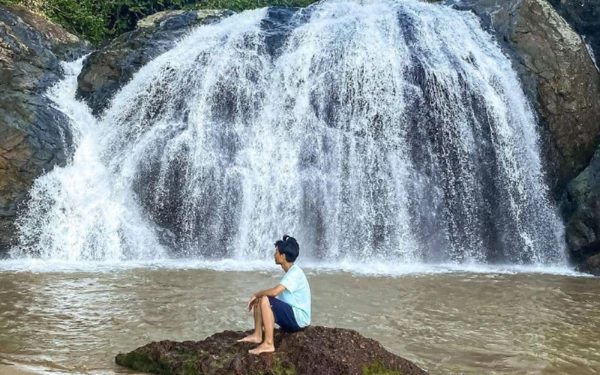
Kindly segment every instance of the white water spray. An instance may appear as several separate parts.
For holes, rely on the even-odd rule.
[[[75,75],[68,77],[51,95],[81,134],[72,163],[37,180],[28,210],[20,220],[21,244],[12,255],[68,260],[154,259],[172,254],[220,259],[267,259],[272,256],[272,242],[286,232],[299,238],[304,255],[315,260],[384,261],[403,263],[428,262],[563,264],[562,226],[547,198],[539,154],[535,120],[510,63],[472,14],[411,0],[376,0],[372,1],[325,1],[277,21],[282,25],[266,30],[263,21],[273,19],[275,10],[254,10],[231,16],[217,24],[199,27],[172,49],[142,68],[114,99],[104,118],[97,123],[82,104],[74,100]]]

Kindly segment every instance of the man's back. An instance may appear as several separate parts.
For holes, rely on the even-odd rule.
[[[311,295],[309,283],[302,269],[298,265],[293,265],[285,274],[279,283],[286,288],[277,298],[293,307],[292,308],[297,322],[300,327],[305,327],[309,325],[311,320]]]

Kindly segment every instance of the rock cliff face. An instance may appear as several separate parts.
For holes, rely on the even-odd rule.
[[[569,183],[561,201],[562,213],[566,223],[566,238],[569,252],[574,263],[578,264],[581,271],[600,276],[600,151],[597,150],[588,167]],[[585,40],[587,45],[591,48],[590,52],[594,58],[597,69],[600,62],[600,0],[550,0],[559,12]],[[600,116],[596,115],[596,121],[600,126]]]
[[[58,59],[71,59],[81,56],[87,49],[87,45],[57,26],[23,8],[0,6],[0,257],[14,241],[14,222],[19,204],[25,199],[28,190],[36,178],[56,165],[63,165],[66,160],[65,149],[70,146],[71,137],[65,116],[53,107],[43,93],[54,83],[62,77],[62,70]]]
[[[596,62],[600,64],[600,0],[550,0],[550,3],[556,8],[559,13],[574,29],[578,34],[582,35],[586,42],[591,47]]]
[[[167,375],[218,375],[349,375],[426,375],[426,372],[413,363],[387,351],[378,342],[363,337],[355,331],[345,329],[321,327],[317,326],[308,328],[296,333],[275,332],[276,353],[264,353],[258,356],[249,354],[248,350],[257,345],[235,342],[247,333],[227,331],[216,334],[202,341],[173,342],[169,341],[154,342],[128,353],[116,355],[116,363],[134,370]]]
[[[525,90],[537,110],[541,126],[542,145],[549,174],[549,183],[557,199],[562,193],[567,183],[586,167],[591,159],[600,140],[600,122],[597,115],[600,110],[600,77],[582,39],[546,0],[455,0],[448,3],[456,8],[471,10],[482,19],[483,24],[496,36],[499,43],[505,51],[512,59],[513,65],[519,74]]]
[[[597,151],[588,167],[569,183],[561,203],[562,214],[566,219],[566,239],[569,252],[574,263],[581,264],[581,271],[592,273],[600,276],[600,151]],[[595,260],[589,259],[595,255]]]
[[[195,25],[206,24],[217,22],[222,18],[228,16],[233,13],[229,11],[218,11],[205,10],[201,11],[164,11],[148,17],[140,21],[136,30],[123,34],[111,42],[105,47],[93,53],[87,58],[82,71],[78,78],[79,87],[78,96],[86,101],[95,115],[99,115],[105,109],[116,92],[128,82],[139,69],[157,56],[172,48],[179,39]]]

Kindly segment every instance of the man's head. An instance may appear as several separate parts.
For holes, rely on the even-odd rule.
[[[275,260],[276,264],[281,264],[285,261],[289,263],[294,263],[299,254],[299,245],[296,240],[296,239],[287,235],[283,235],[283,240],[277,240],[275,243],[276,250],[275,253]]]

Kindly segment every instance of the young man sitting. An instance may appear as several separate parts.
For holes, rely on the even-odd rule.
[[[254,309],[254,318],[255,328],[252,334],[238,341],[260,344],[257,348],[248,351],[252,354],[275,352],[273,338],[275,322],[285,331],[294,332],[309,325],[311,316],[311,295],[309,285],[303,270],[294,263],[299,254],[299,246],[295,238],[285,235],[283,239],[275,242],[275,263],[281,266],[285,272],[279,284],[275,287],[255,293],[248,302],[248,311]],[[263,327],[264,329],[264,343],[263,340]]]

